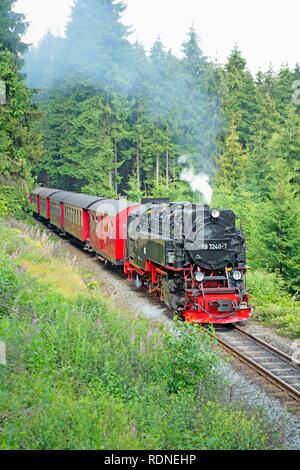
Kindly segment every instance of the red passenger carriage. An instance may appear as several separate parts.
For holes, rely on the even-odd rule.
[[[69,197],[64,200],[64,224],[63,228],[65,232],[71,235],[76,239],[84,244],[89,244],[90,233],[89,218],[89,208],[94,204],[104,199],[103,198],[90,196],[85,194],[80,194],[72,193]]]
[[[67,198],[71,196],[72,194],[71,192],[61,191],[57,193],[55,193],[49,198],[51,203],[50,217],[50,221],[51,225],[55,226],[58,230],[64,231],[64,202]]]
[[[60,190],[47,188],[38,188],[31,193],[30,200],[33,212],[37,215],[50,222],[51,214],[51,201],[50,199],[52,195],[62,192]]]
[[[129,213],[137,206],[137,204],[129,203],[126,199],[116,200],[108,199],[106,200],[98,201],[89,208],[90,228],[90,247],[101,256],[116,265],[123,265],[125,260],[126,252],[127,226],[127,221]]]

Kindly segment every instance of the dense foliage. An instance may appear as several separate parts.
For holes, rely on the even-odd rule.
[[[11,8],[15,2],[10,0],[1,1],[0,10],[0,80],[4,83],[6,94],[6,104],[0,106],[0,213],[6,212],[9,205],[11,212],[19,207],[27,194],[32,180],[31,171],[33,163],[37,161],[41,155],[42,150],[40,138],[34,127],[38,111],[31,104],[32,94],[25,85],[20,70],[21,63],[20,54],[24,52],[26,48],[20,39],[26,28],[22,15],[13,12]]]
[[[32,48],[26,58],[26,71],[30,87],[45,90],[39,97],[44,114],[40,129],[43,130],[46,153],[35,172],[45,184],[111,195],[125,193],[136,198],[145,193],[163,191],[164,195],[179,199],[191,199],[192,195],[189,185],[180,178],[183,166],[178,164],[178,158],[185,154],[192,155],[188,163],[198,171],[210,171],[213,165],[212,156],[216,149],[216,137],[221,127],[220,108],[220,98],[217,86],[218,73],[200,49],[196,32],[192,28],[183,47],[183,58],[179,61],[171,51],[166,51],[158,38],[148,56],[140,44],[130,44],[130,31],[120,22],[124,4],[113,0],[77,0],[74,5],[64,40],[48,34],[37,48]]]
[[[7,50],[14,54],[15,58],[19,58],[19,54],[23,54],[27,49],[27,45],[22,42],[21,39],[26,30],[27,26],[24,15],[17,13],[13,11],[13,7],[17,0],[1,0],[0,9],[0,50]]]
[[[166,49],[158,38],[148,56],[140,44],[130,44],[130,30],[121,23],[124,3],[113,0],[77,0],[73,8],[65,39],[53,37],[49,33],[38,47],[31,49],[26,58],[26,70],[30,86],[45,89],[39,98],[43,116],[40,127],[44,136],[45,156],[34,169],[39,179],[47,185],[105,195],[127,194],[129,198],[138,201],[144,195],[163,196],[178,200],[191,200],[196,198],[187,182],[183,182],[183,169],[194,190],[204,193],[200,178],[193,180],[195,174],[208,174],[214,187],[213,205],[233,208],[242,218],[249,246],[249,261],[252,268],[271,271],[283,279],[294,294],[300,287],[300,203],[299,193],[300,127],[299,100],[292,101],[292,95],[297,96],[297,82],[300,78],[300,66],[291,71],[286,65],[276,74],[271,68],[266,73],[260,72],[254,78],[236,45],[224,66],[209,61],[202,52],[195,29],[191,29],[183,46],[181,59]]]
[[[245,411],[237,404],[230,404],[228,387],[217,371],[219,359],[206,334],[200,335],[194,327],[182,324],[175,326],[173,331],[159,323],[146,321],[130,312],[119,312],[105,300],[98,280],[90,273],[77,269],[60,246],[41,233],[22,226],[16,230],[0,223],[0,336],[7,346],[7,367],[0,366],[0,449],[169,449],[265,449],[277,443],[267,437],[268,426],[255,409]]]
[[[259,73],[254,81],[249,73],[239,51],[236,48],[230,57],[226,68],[231,74],[225,73],[225,84],[227,80],[227,94],[230,105],[227,109],[229,126],[220,154],[217,158],[217,172],[214,182],[215,187],[213,204],[233,208],[242,218],[248,241],[250,263],[252,268],[266,269],[279,275],[278,284],[282,277],[293,292],[300,288],[300,203],[299,193],[300,143],[300,108],[292,102],[293,84],[300,78],[300,71],[297,66],[293,72],[284,66],[278,74],[274,74],[271,70],[265,74]]]

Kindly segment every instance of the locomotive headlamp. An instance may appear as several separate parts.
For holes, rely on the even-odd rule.
[[[233,274],[233,279],[236,281],[238,281],[242,279],[242,275],[241,271],[234,271]]]
[[[197,271],[195,275],[195,277],[196,281],[200,283],[204,281],[205,276],[203,272],[199,271]]]
[[[218,219],[220,217],[220,213],[219,211],[215,209],[216,210],[212,210],[211,214],[214,219]]]

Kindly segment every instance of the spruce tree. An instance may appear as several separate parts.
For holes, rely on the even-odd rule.
[[[58,65],[62,78],[87,79],[102,86],[105,85],[118,90],[127,89],[131,79],[130,72],[127,68],[131,47],[127,39],[129,34],[128,28],[121,23],[121,16],[126,6],[124,2],[115,0],[75,0],[70,19],[66,29],[67,37],[60,55],[60,60]]]
[[[236,189],[241,187],[245,179],[245,173],[248,160],[245,152],[242,147],[234,124],[231,124],[228,135],[225,141],[224,150],[223,154],[217,160],[218,171],[214,182],[217,192],[221,190],[229,194],[233,194]]]
[[[229,57],[225,67],[225,72],[223,76],[224,96],[223,94],[225,117],[228,124],[234,122],[242,145],[245,150],[248,147],[253,148],[253,142],[260,126],[258,118],[259,109],[259,105],[256,86],[252,76],[246,67],[246,61],[242,56],[237,46],[235,46]]]
[[[193,27],[188,34],[187,40],[183,43],[183,58],[181,62],[184,84],[184,90],[182,93],[182,102],[180,106],[180,115],[178,129],[178,142],[182,145],[184,153],[190,155],[190,162],[196,172],[206,172],[211,175],[214,162],[213,157],[216,151],[216,141],[220,130],[221,118],[221,114],[219,98],[219,94],[216,90],[215,86],[217,79],[217,75],[215,70],[204,55],[199,44],[199,38]]]
[[[293,71],[287,66],[282,66],[276,78],[275,82],[274,93],[274,97],[276,104],[277,109],[280,114],[281,118],[281,123],[283,124],[285,120],[291,104],[292,100],[292,96],[293,92],[292,87],[295,77]]]
[[[300,254],[300,204],[294,183],[295,173],[293,168],[283,158],[279,158],[272,163],[272,170],[267,181],[268,191],[268,198],[260,207],[261,210],[259,219],[262,229],[262,235],[259,241],[260,249],[256,252],[260,259],[260,263],[272,271],[277,272],[282,276],[290,287],[296,290],[300,289],[300,268],[299,264]],[[264,250],[260,250],[263,245]]]
[[[36,47],[31,47],[24,57],[25,63],[23,70],[27,78],[26,84],[31,88],[44,89],[51,87],[55,80],[59,56],[64,43],[64,39],[54,36],[52,33],[48,32],[42,39]]]
[[[140,188],[140,181],[135,173],[133,173],[129,178],[128,184],[128,188],[126,192],[128,199],[133,202],[138,202],[140,203],[145,194]]]
[[[26,24],[23,21],[23,16],[12,11],[13,2],[5,0],[0,5],[0,80],[4,82],[7,94],[5,106],[0,106],[0,196],[11,210],[20,203],[28,191],[28,187],[31,183],[31,168],[33,163],[37,161],[41,154],[42,150],[39,134],[34,129],[37,111],[31,106],[31,94],[24,84],[19,68],[21,63],[19,54],[25,50],[25,46],[20,39],[26,28]]]
[[[6,50],[10,52],[19,60],[21,55],[27,50],[27,45],[20,40],[26,31],[27,25],[25,18],[23,14],[17,13],[13,10],[16,0],[1,0],[0,5],[0,50]]]

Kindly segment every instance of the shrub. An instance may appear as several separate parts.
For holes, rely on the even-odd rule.
[[[300,338],[300,302],[292,299],[291,295],[286,290],[284,282],[280,276],[276,274],[257,270],[258,271],[249,271],[247,278],[252,297],[252,302],[256,308],[255,311],[255,318],[269,325],[276,327],[279,333],[286,334],[294,338]]]
[[[195,443],[197,447],[203,450],[207,450],[211,449],[218,450],[230,450],[265,449],[268,445],[265,430],[265,426],[263,422],[255,416],[247,417],[245,413],[228,405],[224,406],[214,403],[207,403],[199,417],[200,426],[199,433]]]
[[[0,185],[0,215],[5,215],[9,212],[11,214],[18,214],[22,208],[22,204],[25,203],[24,191],[17,188],[13,186]]]

